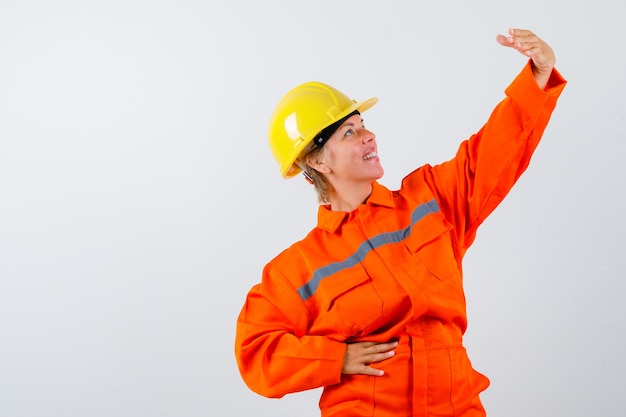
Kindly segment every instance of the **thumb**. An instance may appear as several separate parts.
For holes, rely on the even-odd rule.
[[[496,40],[500,45],[507,46],[511,46],[510,40],[506,36],[499,34],[496,36]]]

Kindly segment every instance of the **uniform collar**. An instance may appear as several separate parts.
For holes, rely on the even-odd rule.
[[[320,205],[318,209],[318,227],[329,232],[334,233],[339,227],[348,217],[350,213],[343,211],[331,211],[329,205]],[[375,181],[372,185],[372,192],[367,200],[364,204],[382,206],[391,208],[396,206],[395,205],[392,192],[384,186]]]

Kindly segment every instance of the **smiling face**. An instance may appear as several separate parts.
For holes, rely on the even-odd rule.
[[[356,187],[364,185],[370,186],[372,182],[382,177],[384,172],[377,151],[377,145],[374,133],[366,129],[360,114],[355,114],[349,118],[333,133],[325,144],[317,162],[318,166],[311,165],[323,174],[333,185],[336,190],[341,190],[343,186]]]

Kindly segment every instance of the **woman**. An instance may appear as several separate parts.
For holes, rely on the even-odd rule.
[[[508,36],[498,35],[497,41],[529,57],[528,63],[506,91],[507,97],[499,104],[481,130],[462,143],[454,159],[436,166],[425,165],[404,177],[400,190],[392,192],[377,182],[383,174],[374,134],[365,128],[360,114],[376,103],[376,98],[356,103],[339,91],[323,83],[306,83],[290,91],[277,106],[270,125],[270,144],[284,177],[291,177],[301,171],[315,185],[320,201],[317,227],[265,265],[262,282],[251,289],[238,319],[235,351],[241,375],[251,390],[268,397],[279,397],[292,392],[324,387],[320,402],[321,416],[485,416],[479,395],[490,384],[487,378],[473,369],[461,341],[467,325],[465,300],[462,285],[462,258],[473,241],[478,226],[496,208],[526,168],[566,82],[554,68],[555,57],[551,48],[529,30],[511,29]]]

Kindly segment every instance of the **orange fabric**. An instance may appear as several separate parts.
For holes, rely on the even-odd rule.
[[[466,308],[462,282],[462,258],[475,237],[476,229],[505,196],[525,169],[541,137],[566,81],[555,70],[545,91],[540,90],[534,81],[529,63],[506,90],[507,96],[494,110],[489,120],[479,132],[461,144],[454,159],[439,165],[421,167],[404,178],[400,190],[393,192],[376,182],[369,200],[350,213],[329,211],[328,207],[320,206],[317,227],[266,265],[261,283],[251,289],[238,319],[235,352],[241,374],[249,388],[263,396],[276,397],[303,390],[324,387],[320,403],[322,416],[485,416],[478,394],[489,385],[488,379],[473,369],[462,344],[462,337],[466,327]],[[393,338],[400,339],[395,356],[374,366],[385,370],[385,376],[341,375],[345,343],[357,341],[387,341]]]

